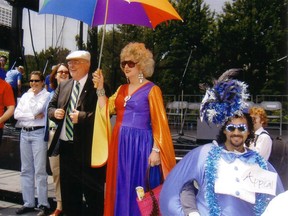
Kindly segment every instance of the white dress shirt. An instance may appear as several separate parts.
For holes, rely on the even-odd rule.
[[[264,131],[263,127],[260,127],[259,129],[255,131],[255,137],[258,136],[256,143],[256,145],[253,144],[255,143],[251,143],[249,148],[257,152],[266,160],[268,160],[270,156],[272,148],[272,141],[271,137],[267,134],[265,133],[261,133]]]
[[[19,103],[18,103],[14,113],[14,118],[18,120],[18,125],[21,127],[30,127],[41,126],[45,126],[46,122],[45,121],[46,117],[45,117],[47,113],[45,111],[46,106],[49,101],[49,94],[50,94],[44,87],[42,91],[40,91],[36,96],[32,91],[30,92],[26,92],[20,99]],[[41,113],[44,113],[44,117],[40,119],[35,119],[36,114],[37,115]]]

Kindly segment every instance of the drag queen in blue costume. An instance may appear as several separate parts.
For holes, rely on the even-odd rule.
[[[242,111],[246,106],[245,101],[247,97],[246,90],[247,86],[243,83],[236,80],[231,80],[219,83],[213,89],[208,89],[202,103],[200,111],[202,119],[222,126],[216,141],[199,147],[193,150],[184,157],[174,168],[170,173],[164,183],[160,197],[160,206],[162,214],[166,216],[197,215],[206,216],[210,215],[217,216],[248,216],[253,215],[260,216],[273,196],[263,192],[248,190],[245,184],[248,179],[243,177],[243,173],[248,170],[253,166],[260,170],[276,172],[273,167],[254,151],[244,148],[244,142],[253,136],[252,127],[252,120],[247,114],[243,114]],[[274,185],[274,195],[283,192],[283,187],[280,179],[278,175],[272,174],[275,178]],[[257,177],[257,172],[252,172]]]

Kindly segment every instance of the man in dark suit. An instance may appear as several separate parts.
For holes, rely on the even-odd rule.
[[[69,81],[61,82],[49,104],[48,111],[48,115],[50,119],[57,123],[57,128],[49,150],[48,155],[52,152],[58,140],[60,144],[60,173],[61,191],[63,206],[63,210],[64,214],[70,216],[75,215],[103,215],[104,197],[105,167],[97,168],[91,168],[91,150],[93,133],[94,115],[97,99],[96,91],[94,88],[91,74],[89,74],[90,62],[91,57],[89,52],[85,51],[74,51],[66,57],[70,73],[72,77]],[[83,202],[83,195],[85,199],[85,205]]]

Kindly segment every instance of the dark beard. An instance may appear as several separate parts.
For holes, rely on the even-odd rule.
[[[231,146],[233,146],[235,150],[240,151],[238,152],[242,152],[244,149],[244,139],[242,135],[235,135],[231,136],[229,141]],[[243,142],[241,143],[237,143],[237,144],[232,141],[233,137],[234,138],[237,137],[241,138]]]

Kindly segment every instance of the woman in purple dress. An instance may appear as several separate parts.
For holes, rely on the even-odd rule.
[[[107,98],[103,87],[104,79],[101,71],[94,73],[93,78],[94,83],[97,87],[98,102],[96,114],[94,131],[99,125],[103,125],[105,130],[109,132],[109,115],[116,114],[116,123],[113,129],[112,135],[107,137],[109,141],[108,150],[109,153],[107,163],[106,187],[105,208],[104,215],[132,215],[134,216],[141,215],[136,200],[136,196],[135,187],[140,186],[145,187],[145,174],[149,164],[152,168],[150,171],[150,185],[157,186],[160,182],[160,168],[165,178],[175,164],[175,155],[172,141],[160,88],[145,78],[152,76],[154,69],[154,62],[152,53],[147,49],[143,43],[130,43],[123,48],[120,57],[121,61],[120,66],[129,83],[119,87],[115,94]],[[94,144],[99,146],[104,145],[99,143],[94,140]],[[94,133],[94,138],[99,140],[99,131],[96,138]],[[94,145],[93,152],[98,153]],[[101,164],[93,164],[96,166]]]

